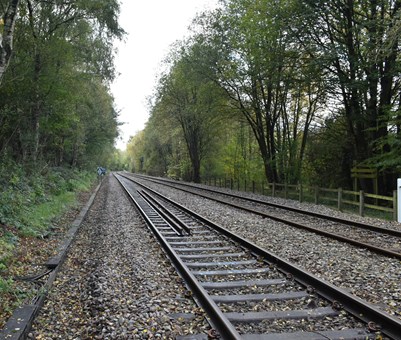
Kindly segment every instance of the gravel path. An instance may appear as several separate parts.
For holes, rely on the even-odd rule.
[[[109,176],[105,179],[92,207],[79,232],[44,306],[35,322],[30,338],[41,339],[173,339],[180,335],[206,333],[208,329],[203,313],[188,296],[181,279],[176,273],[137,213],[132,207],[113,176]]]
[[[401,261],[378,255],[366,250],[333,240],[244,212],[181,191],[163,187],[154,183],[147,182],[146,184],[165,195],[207,218],[248,239],[262,247],[280,256],[293,262],[314,274],[331,282],[376,305],[389,313],[401,318]],[[339,215],[337,211],[319,205],[303,204],[288,200],[284,203],[290,205],[305,209],[305,206],[310,210],[326,214]],[[369,219],[369,222],[379,225],[386,224],[379,220]],[[283,203],[283,199],[268,199],[277,203]],[[356,220],[364,220],[355,215]],[[351,219],[351,215],[346,216]]]

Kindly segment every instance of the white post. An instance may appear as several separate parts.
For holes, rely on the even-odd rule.
[[[397,181],[397,220],[400,224],[401,222],[401,178],[398,178]]]

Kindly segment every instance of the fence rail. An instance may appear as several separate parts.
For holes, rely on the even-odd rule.
[[[224,178],[211,178],[203,182],[212,186],[229,188],[233,190],[243,191],[257,193],[274,197],[279,197],[287,199],[295,199],[301,202],[305,201],[312,202],[316,204],[335,205],[339,211],[348,210],[358,210],[359,216],[364,216],[367,210],[380,211],[391,215],[393,220],[397,220],[397,191],[393,190],[393,197],[373,194],[362,191],[357,191],[345,190],[341,188],[335,189],[324,188],[315,186],[305,186],[301,184],[296,185],[292,184],[272,183],[264,183],[252,181],[243,181]]]

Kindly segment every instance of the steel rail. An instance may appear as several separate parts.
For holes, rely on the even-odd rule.
[[[228,237],[237,242],[257,255],[260,256],[273,263],[283,272],[291,275],[299,283],[307,287],[313,287],[319,295],[334,303],[338,303],[348,312],[367,324],[374,323],[381,326],[382,333],[393,339],[401,339],[401,320],[389,314],[378,309],[369,303],[326,281],[321,279],[284,259],[262,248],[215,223],[172,200],[167,198],[142,184],[130,178],[127,178],[145,188],[149,191],[173,205],[191,215]]]
[[[181,237],[185,235],[184,234],[183,230],[180,225],[179,225],[172,219],[167,215],[161,212],[159,212],[159,215],[167,222],[177,235]],[[138,192],[149,205],[155,210],[157,210],[157,206],[155,202],[150,199],[150,198],[145,196],[143,192],[139,192],[138,190]]]
[[[200,194],[195,193],[192,191],[179,188],[175,187],[175,185],[183,186],[218,194],[240,199],[259,204],[272,207],[286,210],[327,220],[365,229],[378,232],[389,235],[394,236],[401,237],[401,231],[395,229],[379,227],[371,224],[367,224],[338,217],[326,215],[297,208],[261,200],[249,197],[242,197],[232,193],[228,193],[213,189],[209,188],[203,188],[192,185],[187,183],[175,182],[170,180],[164,179],[156,179],[141,175],[134,175],[156,183],[163,183],[163,185],[170,186],[183,191],[199,195]],[[205,197],[210,198],[207,194]]]
[[[396,252],[385,248],[380,247],[343,236],[316,228],[308,226],[304,224],[273,215],[267,213],[262,211],[246,207],[238,204],[225,201],[215,197],[213,197],[199,193],[195,193],[189,190],[181,189],[180,190],[220,203],[245,211],[286,224],[297,228],[306,230],[320,235],[356,246],[368,249],[373,252],[383,255],[399,259],[401,259],[401,253]],[[133,180],[132,178],[126,177],[128,179]],[[139,184],[139,182],[135,182]],[[174,188],[174,186],[170,186]]]
[[[161,203],[157,200],[151,196],[145,191],[140,191],[142,192],[139,192],[148,202],[150,204],[160,211],[163,215],[163,219],[164,218],[176,228],[180,230],[180,235],[184,235],[182,231],[184,230],[187,234],[187,235],[191,235],[191,231],[189,227],[179,218],[170,212],[170,211],[163,207]]]
[[[173,249],[168,243],[134,197],[125,186],[119,178],[115,176],[118,181],[123,188],[130,199],[135,205],[146,222],[154,234],[173,263],[177,270],[188,285],[199,303],[211,319],[213,326],[220,334],[223,339],[232,340],[240,340],[241,336],[240,335],[230,321],[226,318],[222,312],[206,291]]]

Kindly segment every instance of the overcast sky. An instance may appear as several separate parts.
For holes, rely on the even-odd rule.
[[[162,61],[169,51],[169,46],[177,40],[182,39],[188,32],[189,25],[198,12],[208,8],[213,8],[217,6],[218,0],[148,0],[144,1],[128,0],[121,0],[120,24],[128,34],[125,43],[120,43],[116,46],[119,51],[115,61],[117,72],[120,74],[112,85],[111,90],[115,99],[116,107],[120,112],[119,122],[126,123],[120,127],[122,139],[118,141],[117,148],[124,150],[129,137],[143,129],[148,118],[146,103],[146,98],[151,95],[156,82],[156,78]]]

